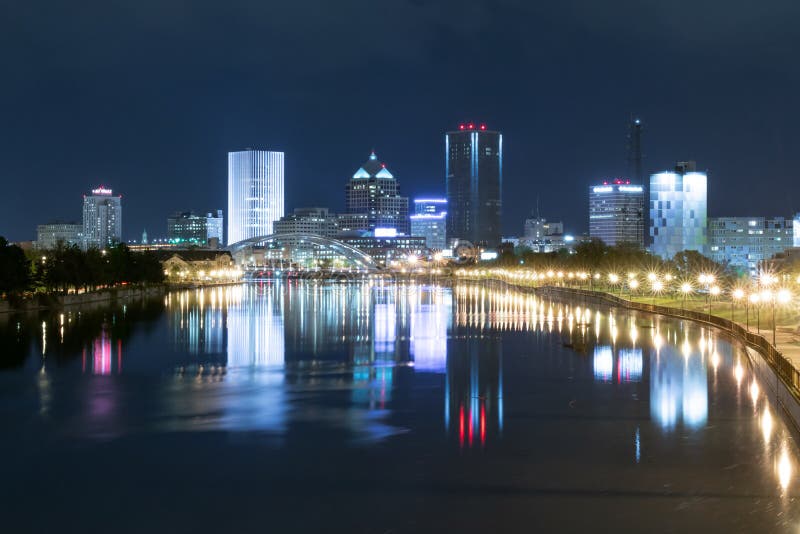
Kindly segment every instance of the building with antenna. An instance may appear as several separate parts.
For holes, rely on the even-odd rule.
[[[644,202],[643,211],[643,221],[649,221],[649,203],[645,200],[649,198],[649,191],[648,184],[644,177],[643,168],[642,138],[643,128],[642,120],[638,117],[631,115],[628,127],[627,144],[627,167],[628,177],[634,185],[642,185]],[[646,223],[642,225],[642,236],[640,241],[646,248],[650,243],[648,227]]]

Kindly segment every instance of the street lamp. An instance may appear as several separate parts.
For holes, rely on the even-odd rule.
[[[738,289],[733,290],[731,294],[732,297],[731,302],[731,323],[735,322],[734,321],[734,316],[735,302],[741,300],[744,296],[744,291],[740,288],[736,288]],[[733,329],[733,323],[730,328]]]
[[[609,281],[612,286],[616,285],[619,281],[619,276],[613,273],[612,273],[608,275]]]
[[[749,298],[749,302],[755,306],[756,306],[757,316],[757,333],[761,334],[760,333],[760,309],[759,305],[761,298],[760,293],[752,293]],[[748,332],[749,330],[749,317],[748,319]]]
[[[661,292],[662,291],[664,286],[662,282],[658,280],[654,280],[652,284],[653,296],[653,305],[655,305],[655,298],[656,294]]]
[[[683,308],[685,311],[686,305],[686,299],[688,294],[692,292],[693,288],[692,287],[688,282],[684,282],[681,286],[680,289],[683,295]]]
[[[628,283],[629,289],[629,299],[632,300],[632,292],[638,288],[639,284],[638,280],[634,279],[630,279]]]

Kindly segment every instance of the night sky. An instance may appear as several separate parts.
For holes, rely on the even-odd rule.
[[[166,217],[175,210],[227,208],[227,151],[249,147],[286,151],[286,208],[321,204],[340,212],[344,205],[344,185],[374,147],[409,197],[444,193],[444,132],[469,119],[504,133],[504,232],[516,236],[539,196],[542,216],[563,221],[576,234],[587,230],[587,186],[593,181],[626,174],[626,128],[631,112],[643,117],[645,172],[665,169],[679,159],[694,159],[709,172],[709,215],[790,215],[800,210],[800,29],[800,3],[795,0],[745,1],[662,0],[468,1],[389,0],[328,1],[202,0],[78,1],[0,0],[0,234],[14,240],[35,239],[35,225],[57,219],[80,220],[83,193],[102,183],[123,195],[123,237],[137,240],[145,227],[152,239],[166,234]]]

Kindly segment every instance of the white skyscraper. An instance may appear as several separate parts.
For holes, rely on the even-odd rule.
[[[228,157],[228,232],[227,243],[231,244],[250,238],[273,233],[273,222],[284,216],[284,152],[278,152],[248,149],[243,151],[229,152]]]
[[[692,250],[702,253],[706,253],[707,237],[707,173],[696,171],[694,162],[679,162],[675,170],[653,174],[650,179],[650,218],[651,252],[665,259],[671,259],[676,253],[686,250]]]
[[[92,190],[90,195],[84,195],[83,210],[83,239],[87,248],[95,247],[100,248],[121,241],[122,236],[121,229],[122,220],[121,213],[121,196],[113,196],[112,191],[101,186]]]

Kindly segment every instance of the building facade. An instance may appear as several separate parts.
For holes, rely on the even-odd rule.
[[[339,231],[338,217],[334,214],[331,214],[327,208],[309,207],[311,208],[298,208],[294,209],[293,213],[285,216],[274,222],[274,232],[277,234],[289,234],[294,233],[319,235],[325,237],[332,238],[336,238]]]
[[[550,253],[571,246],[572,240],[564,234],[564,227],[563,222],[554,222],[538,216],[526,219],[524,223],[524,229],[522,237],[519,238],[516,246],[524,247],[535,253]]]
[[[424,237],[399,235],[388,232],[382,235],[379,231],[378,235],[344,236],[340,237],[341,241],[356,248],[361,250],[372,257],[379,264],[388,265],[394,261],[404,262],[409,256],[420,257],[428,253]]]
[[[670,259],[677,253],[687,249],[705,254],[707,245],[707,173],[697,172],[694,161],[677,163],[674,171],[667,171],[651,175],[650,182],[650,197],[649,201],[651,252],[665,259]]]
[[[447,245],[446,232],[447,200],[439,198],[432,198],[414,199],[414,214],[410,216],[411,230],[413,236],[425,237],[428,249],[441,250],[445,249]]]
[[[284,152],[247,149],[243,151],[228,152],[228,230],[227,243],[232,244],[247,239],[273,233],[273,222],[284,216]]]
[[[223,226],[223,215],[222,210],[218,210],[214,213],[209,212],[202,217],[191,212],[177,212],[167,219],[167,236],[169,243],[177,245],[185,245],[208,246],[212,244],[225,245],[222,238]]]
[[[51,250],[57,247],[60,243],[66,246],[73,246],[84,247],[83,232],[83,225],[72,222],[55,222],[37,226],[37,240],[34,247],[38,250]]]
[[[708,235],[709,255],[714,261],[751,275],[757,274],[761,262],[767,260],[793,246],[794,238],[793,219],[781,217],[768,218],[762,217],[717,217],[708,219]]]
[[[86,248],[101,248],[122,241],[122,227],[121,196],[114,196],[112,190],[101,186],[92,190],[90,195],[83,195],[83,239]]]
[[[355,173],[345,187],[346,199],[346,215],[351,217],[347,219],[346,224],[349,230],[354,231],[361,230],[372,231],[376,228],[395,228],[398,233],[407,235],[410,231],[408,205],[408,198],[401,196],[398,182],[386,167],[385,163],[380,162],[373,150],[366,162]]]
[[[600,239],[607,245],[612,246],[624,243],[634,244],[641,249],[644,245],[644,190],[642,186],[637,184],[631,184],[629,180],[616,179],[589,187],[589,223],[590,237]]]
[[[497,131],[490,131],[484,125],[460,124],[458,131],[447,132],[445,136],[446,180],[446,194],[448,203],[447,236],[449,240],[458,239],[467,240],[477,245],[488,246],[497,246],[501,241],[502,185],[502,134]]]

